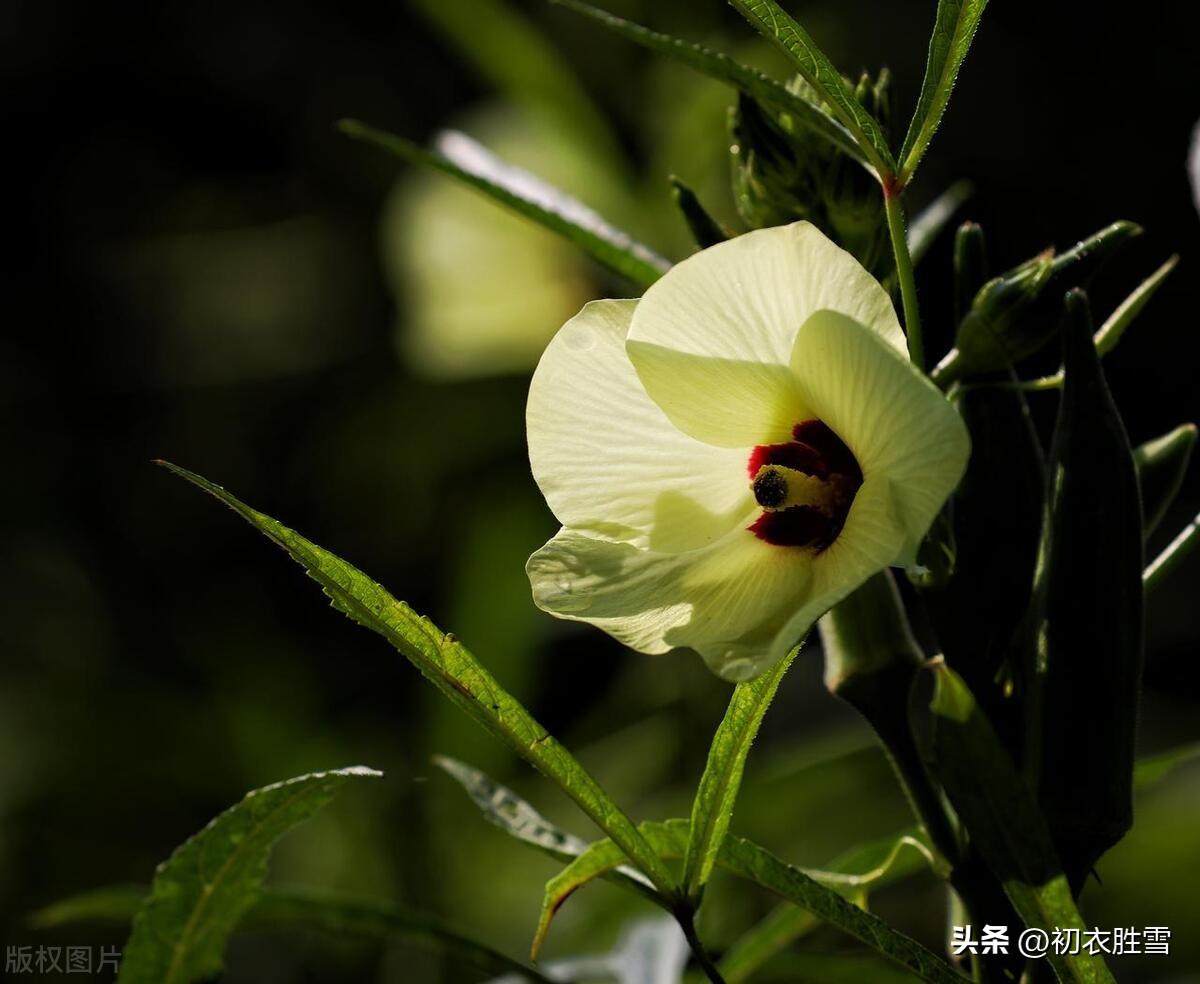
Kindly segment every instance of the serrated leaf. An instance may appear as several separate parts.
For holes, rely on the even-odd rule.
[[[712,740],[705,769],[694,798],[690,823],[690,834],[684,861],[682,888],[687,898],[698,902],[711,872],[731,820],[748,753],[781,680],[799,651],[797,647],[765,673],[752,681],[738,684],[734,690],[725,715]]]
[[[548,821],[528,802],[478,769],[449,757],[435,756],[433,761],[460,784],[483,813],[486,819],[515,838],[561,861],[570,861],[584,853],[589,847],[588,842]],[[609,872],[610,879],[652,897],[657,897],[653,884],[640,872],[625,864]]]
[[[289,554],[323,587],[335,608],[363,626],[383,636],[455,705],[559,786],[598,826],[616,842],[663,893],[673,891],[673,877],[623,811],[573,756],[535,720],[517,699],[503,689],[485,668],[452,634],[444,634],[430,620],[419,616],[358,569],[265,514],[251,508],[219,486],[174,464],[162,462],[165,467],[216,497]]]
[[[654,283],[670,266],[669,262],[605,220],[589,207],[532,174],[505,162],[465,134],[448,130],[440,136],[434,149],[427,149],[403,138],[374,128],[356,120],[343,120],[340,129],[351,137],[371,143],[409,162],[431,167],[481,192],[488,197],[567,239],[596,260],[642,288]]]
[[[482,943],[459,934],[430,916],[384,901],[351,897],[337,893],[291,888],[266,888],[237,924],[236,932],[306,926],[337,936],[352,936],[376,939],[399,939],[426,948],[451,953],[487,973],[518,972],[523,980],[552,984],[541,972]],[[124,924],[134,917],[147,891],[144,885],[106,887],[66,899],[38,911],[30,921],[37,928],[51,928],[83,922]]]
[[[848,88],[839,72],[804,29],[774,0],[730,0],[731,4],[765,37],[773,42],[787,54],[802,77],[812,86],[823,101],[830,106],[835,116],[850,134],[886,186],[896,173],[896,165],[880,125],[863,107]]]
[[[866,166],[868,161],[853,135],[824,111],[790,90],[781,83],[758,70],[742,64],[725,54],[679,38],[653,31],[643,26],[577,0],[551,0],[551,2],[586,16],[630,41],[682,63],[707,76],[730,85],[777,111],[788,114],[795,124],[825,139],[851,157]]]
[[[911,179],[940,123],[961,66],[966,57],[988,0],[939,0],[934,27],[929,46],[925,74],[916,109],[900,154],[901,180],[905,184]]]
[[[831,925],[851,935],[884,956],[918,975],[921,979],[938,984],[962,984],[966,980],[937,955],[847,899],[840,891],[824,884],[813,876],[829,874],[824,872],[811,873],[787,864],[764,848],[733,834],[724,839],[717,861],[718,866],[739,877],[754,882],[791,903],[809,911]],[[583,855],[548,882],[532,953],[536,956],[555,913],[573,892],[623,860],[620,850],[609,840],[596,841]],[[690,835],[688,821],[643,822],[638,828],[665,861],[683,858]],[[670,901],[663,899],[660,903],[669,909]]]
[[[1085,930],[1044,820],[1026,784],[963,680],[943,663],[930,664],[935,680],[931,709],[934,716],[932,748],[937,775],[977,851],[997,879],[1025,924],[1051,932],[1056,928]],[[1114,982],[1101,957],[1087,953],[1058,955],[1052,947],[1046,956],[1061,981],[1082,984]]]
[[[284,833],[319,810],[349,778],[381,776],[374,770],[358,767],[303,776],[253,791],[183,844],[157,870],[151,888],[134,917],[131,935],[124,948],[118,984],[185,984],[213,976],[221,970],[224,947],[237,922],[259,897],[271,847]]]
[[[934,858],[924,833],[915,830],[883,838],[850,850],[818,871],[806,868],[806,873],[844,894],[865,909],[868,893],[873,889],[883,887],[919,870],[933,866]],[[819,919],[807,910],[785,903],[776,908],[735,941],[722,956],[717,966],[727,984],[738,984],[748,979],[772,957],[819,925]]]

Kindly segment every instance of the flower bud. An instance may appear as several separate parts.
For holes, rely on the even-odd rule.
[[[812,222],[880,279],[891,271],[886,218],[877,180],[858,163],[784,114],[778,116],[742,94],[731,118],[734,196],[741,217],[753,228],[785,224],[801,218]],[[874,83],[865,73],[854,90],[859,99],[886,126],[890,78],[885,70]],[[796,79],[788,86],[801,97],[820,106],[820,100],[802,79]]]
[[[959,379],[1008,367],[1040,350],[1055,334],[1057,326],[1057,305],[1061,290],[1084,283],[1106,258],[1129,238],[1140,233],[1141,228],[1130,222],[1117,222],[1058,256],[1048,250],[986,283],[979,290],[959,322],[954,348],[934,371],[933,378],[944,386]]]

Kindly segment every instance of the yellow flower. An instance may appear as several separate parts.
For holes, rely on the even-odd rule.
[[[960,417],[935,386],[908,362],[901,328],[887,293],[854,259],[806,222],[755,231],[702,251],[675,266],[640,299],[591,302],[559,331],[544,353],[531,383],[526,424],[533,475],[563,529],[529,559],[527,570],[538,606],[559,617],[591,622],[638,651],[658,654],[680,646],[695,648],[718,675],[738,682],[758,675],[798,644],[820,616],[873,574],[890,565],[909,565],[924,534],[964,471],[970,444]]]

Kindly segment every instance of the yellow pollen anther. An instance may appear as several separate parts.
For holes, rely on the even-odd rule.
[[[846,475],[834,474],[825,480],[783,465],[768,464],[761,467],[753,479],[752,488],[759,505],[768,511],[777,511],[797,506],[808,506],[813,507],[828,515],[833,515],[844,501],[848,493],[853,493],[852,482]]]

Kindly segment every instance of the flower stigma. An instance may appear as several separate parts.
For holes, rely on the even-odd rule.
[[[822,421],[814,419],[800,422],[793,429],[793,441],[754,447],[748,463],[754,497],[763,512],[748,529],[761,539],[774,546],[811,547],[820,552],[832,544],[842,529],[856,494],[863,481],[862,472],[853,454],[841,439]]]

